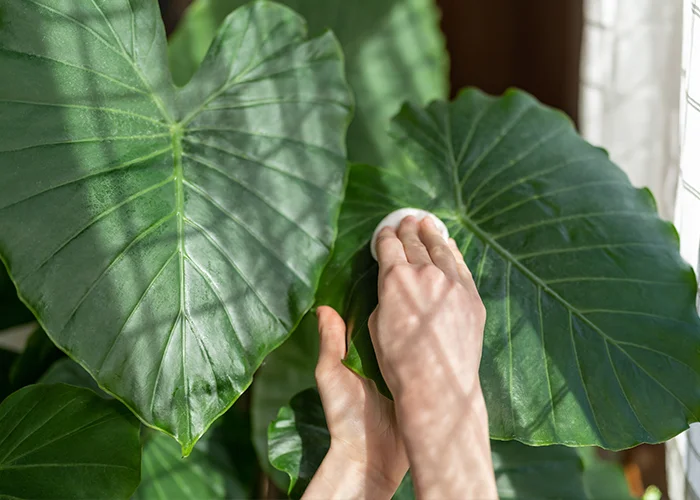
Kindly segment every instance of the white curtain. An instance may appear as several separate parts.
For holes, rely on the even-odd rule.
[[[626,171],[635,185],[649,187],[655,195],[662,215],[675,221],[681,237],[681,254],[698,272],[700,265],[700,0],[587,0],[586,6],[581,94],[581,126],[584,136],[590,141],[608,149],[613,160]],[[700,424],[694,424],[690,430],[667,444],[667,465],[670,500],[700,500]]]
[[[683,8],[683,64],[680,109],[681,172],[679,176],[676,206],[675,222],[681,236],[681,253],[694,267],[697,274],[700,266],[700,0],[685,0]],[[694,424],[689,431],[670,442],[667,446],[667,470],[669,478],[669,494],[672,500],[700,500],[700,424]],[[700,309],[700,298],[698,304]]]
[[[649,187],[655,195],[661,215],[672,220],[677,176],[679,150],[678,139],[678,91],[680,87],[682,27],[682,0],[587,0],[585,4],[585,22],[581,74],[581,131],[590,142],[608,149],[612,159],[626,171],[635,185]]]

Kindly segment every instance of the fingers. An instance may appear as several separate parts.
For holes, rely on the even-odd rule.
[[[397,233],[400,240],[403,245],[406,257],[409,263],[419,265],[427,265],[433,262],[424,244],[419,237],[419,227],[418,220],[412,216],[408,216],[402,220]]]
[[[319,358],[317,366],[317,380],[319,372],[329,371],[337,366],[341,366],[341,361],[344,357],[346,353],[346,327],[344,321],[340,316],[333,308],[326,306],[322,306],[317,309],[320,341],[319,348]]]
[[[426,216],[419,224],[419,237],[427,250],[433,263],[439,268],[448,276],[454,279],[460,279],[457,267],[455,255],[443,238],[432,219]]]
[[[397,264],[407,263],[407,259],[402,242],[399,239],[394,229],[386,226],[378,235],[375,243],[378,261],[380,268],[388,269]]]
[[[464,287],[478,297],[479,295],[471,272],[465,262],[464,258],[457,245],[454,239],[450,238],[448,241],[448,246],[455,258],[457,269],[460,279]]]

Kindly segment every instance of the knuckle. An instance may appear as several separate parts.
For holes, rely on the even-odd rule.
[[[479,301],[475,301],[474,308],[474,314],[477,320],[481,323],[485,323],[487,315],[487,311],[482,301],[478,300]]]
[[[436,266],[432,264],[428,264],[421,266],[419,272],[423,278],[437,284],[444,284],[444,280],[446,280],[446,276],[442,270]]]
[[[450,259],[454,260],[454,255],[451,250],[447,247],[443,245],[437,245],[431,250],[431,254],[434,258],[439,259]]]

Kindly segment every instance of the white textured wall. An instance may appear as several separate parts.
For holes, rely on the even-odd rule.
[[[678,133],[678,90],[680,86],[682,31],[682,0],[587,0],[585,6],[585,21],[581,75],[582,80],[580,121],[583,135],[591,142],[608,150],[613,160],[626,171],[635,185],[649,187],[655,195],[662,215],[672,220],[675,196],[679,150]]]
[[[675,221],[681,237],[681,253],[694,267],[697,273],[700,269],[700,0],[685,0],[683,11],[684,24],[683,33],[683,64],[680,109],[681,171],[679,177]],[[667,448],[667,468],[669,483],[669,494],[672,500],[695,500],[700,498],[700,424],[694,424],[689,431],[668,443]],[[698,303],[700,308],[700,297]]]

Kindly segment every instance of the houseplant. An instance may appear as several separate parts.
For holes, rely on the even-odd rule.
[[[78,402],[88,432],[94,422],[121,422],[99,428],[105,439],[125,444],[116,466],[129,471],[116,487],[114,475],[103,473],[87,486],[65,484],[77,496],[128,496],[139,483],[133,471],[142,465],[142,483],[136,496],[251,496],[254,473],[237,462],[251,437],[226,434],[251,426],[262,470],[269,470],[265,448],[267,425],[294,394],[311,383],[315,321],[307,313],[314,303],[334,305],[354,326],[347,366],[381,384],[364,323],[375,304],[376,269],[366,247],[375,224],[389,211],[407,205],[429,209],[443,218],[465,253],[489,312],[481,371],[493,438],[535,445],[599,446],[616,449],[669,439],[700,416],[700,321],[694,308],[695,276],[679,256],[674,228],[659,219],[649,192],[635,189],[605,153],[581,141],[567,119],[518,91],[496,99],[468,89],[451,104],[439,100],[424,108],[421,101],[445,96],[444,62],[436,26],[406,24],[405,12],[432,8],[428,2],[390,1],[365,14],[406,30],[387,33],[395,42],[419,35],[431,40],[428,71],[411,74],[412,59],[374,51],[386,33],[370,30],[342,40],[347,54],[355,54],[347,72],[358,110],[346,147],[345,136],[353,104],[340,45],[332,33],[306,35],[303,19],[289,8],[266,1],[244,5],[226,17],[215,38],[207,27],[197,33],[198,15],[212,8],[224,13],[239,2],[196,4],[181,30],[214,40],[208,53],[184,53],[186,35],[174,36],[169,65],[178,68],[178,56],[203,59],[195,75],[169,70],[166,41],[155,0],[81,1],[0,0],[0,66],[11,78],[0,81],[0,254],[18,293],[51,341],[77,363],[62,358],[37,385],[18,389],[1,404],[0,415],[28,415],[30,426],[0,421],[0,473],[14,471],[5,495],[30,496],[29,486],[66,481],[62,466],[103,471],[107,449],[86,447],[80,461],[51,466],[82,429],[58,428],[53,415]],[[399,65],[421,83],[403,88],[392,80],[390,101],[370,62]],[[304,8],[316,27],[350,19],[355,10],[324,12],[320,4]],[[565,456],[579,473],[585,472],[579,456],[555,447],[538,449],[537,460]],[[231,407],[251,383],[255,370],[268,358],[255,383],[250,409]],[[509,474],[523,473],[517,458],[536,452],[516,443]],[[405,98],[419,102],[402,107],[388,135],[378,131]],[[144,446],[139,446],[135,416],[142,420]],[[95,379],[98,392],[55,384],[90,385]],[[181,463],[192,473],[183,479],[176,471]],[[56,393],[57,406],[39,404]],[[171,72],[185,85],[173,86]],[[387,105],[370,114],[377,101]]]

